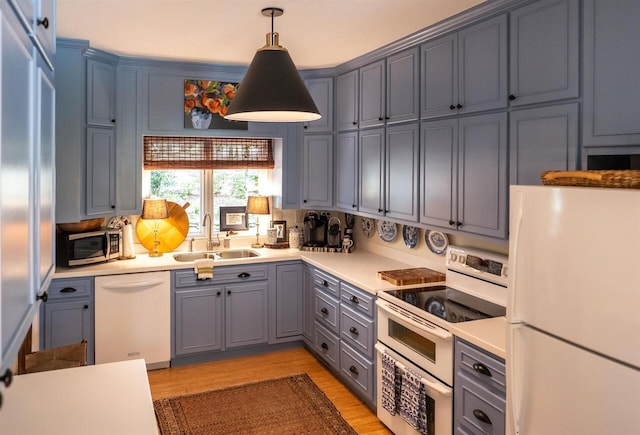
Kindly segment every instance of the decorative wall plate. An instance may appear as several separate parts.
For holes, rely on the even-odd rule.
[[[443,233],[438,231],[426,230],[425,233],[425,241],[429,250],[434,253],[438,255],[444,254],[449,244],[447,236]]]
[[[131,221],[128,216],[113,216],[108,222],[107,227],[111,229],[121,229],[125,226],[125,221],[127,221],[131,224]]]
[[[417,244],[419,235],[418,228],[413,226],[403,225],[402,230],[403,239],[406,246],[411,249],[415,248]]]
[[[373,219],[367,218],[361,218],[361,228],[363,233],[366,237],[370,237],[373,235],[374,229],[374,223]]]
[[[379,220],[377,223],[377,229],[380,237],[382,241],[388,242],[392,242],[396,238],[397,234],[397,226],[394,222]]]
[[[346,228],[351,229],[355,226],[355,215],[349,213],[345,213],[345,224]]]

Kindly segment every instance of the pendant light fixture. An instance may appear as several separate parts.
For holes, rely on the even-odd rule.
[[[271,17],[271,32],[266,35],[266,45],[258,49],[229,107],[225,118],[230,120],[241,121],[274,122],[305,122],[320,119],[321,115],[315,104],[286,49],[279,45],[279,34],[274,32],[274,18],[283,15],[283,9],[272,7],[262,9],[262,15]]]

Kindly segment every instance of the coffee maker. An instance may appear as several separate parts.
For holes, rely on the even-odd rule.
[[[327,246],[330,248],[341,248],[342,242],[341,231],[340,227],[341,223],[339,219],[335,217],[331,217],[328,221],[328,235]]]
[[[304,231],[304,242],[303,247],[325,247],[327,244],[327,231],[328,223],[326,215],[321,215],[315,211],[307,211],[305,214],[303,223]]]

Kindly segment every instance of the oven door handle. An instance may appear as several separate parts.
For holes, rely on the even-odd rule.
[[[389,308],[386,303],[378,299],[376,301],[376,305],[385,312],[389,315],[393,316],[395,320],[398,320],[416,328],[426,333],[437,337],[443,340],[450,341],[453,339],[453,335],[447,331],[431,325],[419,323],[409,317],[403,316]]]

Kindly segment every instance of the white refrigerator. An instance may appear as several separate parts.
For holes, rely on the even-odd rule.
[[[510,206],[509,285],[507,357],[507,433],[523,435],[597,435],[640,434],[640,190],[628,189],[536,186],[511,186]]]

